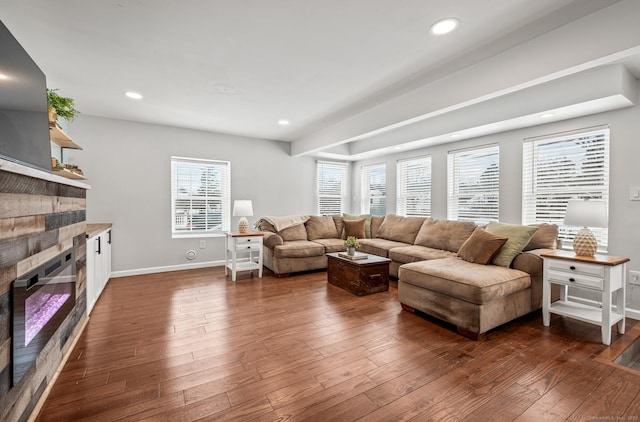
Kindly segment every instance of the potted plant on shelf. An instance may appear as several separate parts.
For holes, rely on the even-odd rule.
[[[360,245],[357,238],[354,236],[348,236],[344,243],[347,250],[347,254],[352,256],[355,255],[355,250],[359,249]]]
[[[74,99],[67,97],[63,97],[58,94],[59,89],[47,89],[47,98],[49,114],[49,123],[51,127],[56,124],[58,115],[68,121],[72,121],[79,113],[75,108],[75,104]]]

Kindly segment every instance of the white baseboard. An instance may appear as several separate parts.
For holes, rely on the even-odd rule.
[[[113,271],[109,277],[114,278],[132,276],[166,272],[186,270],[221,266],[225,265],[225,261],[221,260],[222,261],[212,261],[196,263],[184,264],[167,266],[157,267],[152,267],[119,271]]]

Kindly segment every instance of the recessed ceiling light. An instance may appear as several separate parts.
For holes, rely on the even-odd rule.
[[[284,120],[279,120],[278,123],[279,125],[284,126],[288,125],[291,123],[287,120],[282,119]]]
[[[453,31],[458,26],[459,22],[456,18],[446,18],[438,21],[433,24],[430,29],[431,33],[437,35],[441,35],[449,33]]]
[[[128,92],[125,92],[125,96],[132,99],[139,100],[143,98],[143,96],[139,93],[130,91],[126,91]]]
[[[540,116],[542,118],[549,118],[555,116],[555,113],[545,113]]]
[[[4,74],[0,73],[0,80],[4,80],[8,79],[8,76]]]

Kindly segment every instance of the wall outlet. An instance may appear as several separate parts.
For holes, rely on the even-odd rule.
[[[199,244],[200,249],[205,249],[206,247],[206,240],[200,240],[200,246]]]
[[[629,271],[629,284],[640,285],[640,271]]]

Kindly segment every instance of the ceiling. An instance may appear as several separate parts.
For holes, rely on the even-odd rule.
[[[367,116],[383,106],[391,111],[395,100],[527,42],[618,2],[614,0],[395,0],[104,0],[97,2],[78,0],[3,0],[0,18],[45,73],[49,88],[59,88],[61,95],[73,97],[82,114],[175,126],[292,143],[292,155],[324,153],[351,160],[360,152],[380,150],[380,143],[367,147],[366,139],[423,113],[414,111],[389,117],[389,121],[369,122],[357,129],[341,130],[347,123]],[[432,23],[445,16],[458,18],[461,26],[451,34],[436,37],[428,32]],[[137,91],[145,97],[138,101],[123,96],[125,91]],[[277,124],[280,119],[291,121],[287,127]],[[640,65],[628,58],[629,68]],[[434,110],[450,110],[445,103]],[[389,143],[416,141],[415,137]],[[488,99],[486,92],[476,98]]]

